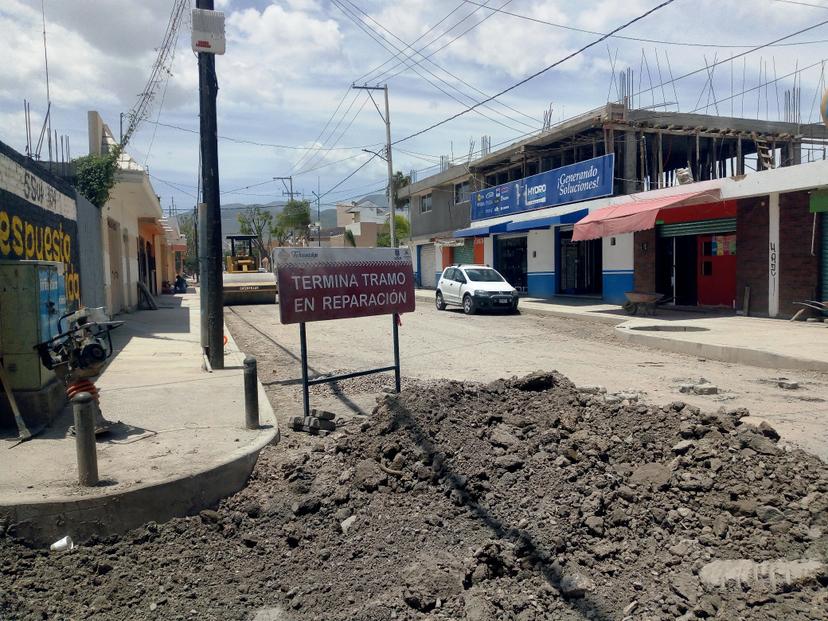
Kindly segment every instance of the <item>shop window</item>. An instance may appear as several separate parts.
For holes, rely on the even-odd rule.
[[[420,197],[420,212],[423,213],[432,212],[432,194],[428,194]]]

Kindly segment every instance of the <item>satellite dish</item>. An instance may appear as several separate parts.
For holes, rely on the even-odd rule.
[[[828,127],[828,91],[827,89],[821,101],[820,110],[822,119],[824,124]]]

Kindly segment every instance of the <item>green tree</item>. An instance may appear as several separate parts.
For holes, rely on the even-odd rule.
[[[279,215],[277,219],[277,225],[296,241],[307,238],[309,233],[308,227],[311,221],[309,200],[290,200]]]
[[[272,240],[273,218],[271,213],[257,205],[248,205],[242,212],[237,215],[241,233],[255,236],[254,242],[254,246],[260,257],[268,256],[270,247]]]
[[[344,238],[346,245],[352,247],[356,247],[356,242],[355,237],[352,231],[347,228],[344,232]]]
[[[276,244],[276,246],[284,246],[287,242],[289,235],[287,230],[283,227],[278,224],[274,224],[272,227],[270,232],[273,240]]]
[[[187,269],[194,272],[198,270],[198,264],[196,242],[195,219],[193,215],[189,213],[179,216],[179,231],[185,236],[187,243],[187,250],[184,259],[184,264]]]
[[[73,159],[75,185],[79,192],[96,207],[102,208],[109,199],[111,190],[115,183],[115,174],[117,170],[117,164],[119,149],[115,148],[111,153],[103,155],[89,155]]]
[[[411,184],[411,179],[410,175],[405,175],[400,171],[396,171],[392,179],[394,190],[394,194],[396,198],[395,203],[395,207],[399,209],[406,205],[407,200],[399,198],[399,193],[401,189]]]
[[[395,232],[397,240],[397,245],[409,239],[410,235],[410,224],[407,218],[401,215],[395,215]],[[390,247],[390,222],[385,222],[380,229],[377,236],[377,247]]]

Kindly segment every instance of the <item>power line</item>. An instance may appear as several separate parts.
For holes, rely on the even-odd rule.
[[[326,122],[322,129],[313,142],[314,144],[305,148],[305,152],[294,165],[292,171],[299,167],[300,164],[304,163],[311,152],[322,148],[324,143],[320,143],[320,141],[335,117],[337,113],[341,108],[348,95],[353,90],[349,87],[345,92],[331,115]],[[367,74],[360,76],[357,80],[361,80],[386,64],[398,57],[398,54],[394,54],[381,65],[373,69]],[[451,15],[454,11],[452,11],[444,19],[439,22],[426,33],[430,32]],[[361,149],[374,147],[380,144],[376,144],[366,145],[357,148]],[[455,12],[464,4],[462,2],[456,7]],[[335,149],[337,147],[330,147],[328,151]],[[333,135],[334,129],[330,135]]]
[[[240,144],[245,144],[267,148],[305,151],[316,147],[312,145],[299,146],[270,143],[219,135],[217,139]],[[197,135],[199,135],[199,130],[192,129],[172,124],[156,121],[148,120],[145,122],[155,125]],[[335,147],[330,147],[329,150],[345,150],[360,151],[364,148],[369,148],[382,145],[382,142],[362,145]]]
[[[184,10],[189,4],[189,0],[177,0],[171,12],[157,56],[148,79],[138,101],[128,114],[129,124],[121,140],[121,147],[125,146],[138,127],[147,117],[159,83],[162,71],[169,73],[169,65],[171,61],[171,55],[177,41],[179,27]]]
[[[354,170],[328,190],[319,196],[320,199],[325,196],[329,194],[334,190],[339,187],[352,177],[374,159],[378,155],[374,154],[371,154],[371,157]]]
[[[435,62],[428,59],[411,45],[403,40],[367,13],[361,9],[350,0],[344,0],[349,4],[379,27],[408,48],[414,53],[407,58],[422,67],[421,63],[426,60],[435,67],[476,92],[487,98],[488,94]],[[501,105],[531,120],[533,125],[524,122],[496,109],[491,106],[484,107],[502,115],[512,121],[528,127],[537,127],[538,123],[537,119],[505,104],[501,102],[496,102]],[[464,93],[438,76],[429,71],[429,73],[457,92],[473,101],[477,100]],[[420,54],[424,58],[418,62],[414,57],[414,54]],[[502,5],[504,6],[513,0],[508,0]],[[402,49],[400,53],[406,53]],[[422,68],[428,71],[425,67]]]
[[[402,54],[402,50],[383,38],[378,37],[376,33],[361,22],[357,16],[337,0],[332,0],[333,4],[338,8],[352,21],[371,38],[385,48],[389,45]],[[465,102],[444,89],[417,70],[414,64],[408,66],[422,79],[435,88],[462,105],[467,105]],[[477,102],[472,96],[464,95],[469,99],[477,103],[473,107],[478,114],[490,121],[500,125],[512,131],[520,131],[515,128],[508,125],[475,109],[486,102]],[[450,88],[457,90],[455,87],[426,68],[422,69]]]
[[[341,99],[333,112],[325,124],[320,132],[314,140],[312,146],[307,148],[306,152],[298,159],[291,170],[292,173],[301,163],[303,163],[313,149],[317,148],[316,146],[328,128],[350,93],[352,89],[348,88]]]
[[[147,173],[151,178],[180,192],[192,197],[198,201],[198,196],[188,190],[183,189],[180,185],[170,182],[158,177],[151,173]]]
[[[366,97],[362,104],[344,128],[334,140],[331,144],[335,145],[346,133],[367,104],[369,98]],[[310,165],[311,162],[315,163],[324,159],[331,151],[331,147],[318,150],[316,154],[306,161],[306,165]],[[315,168],[306,168],[294,173],[295,176],[302,175],[317,169]],[[337,129],[345,117],[343,117],[337,125]],[[330,140],[333,135],[333,131],[329,137],[329,138]],[[296,166],[291,170],[296,170]],[[357,101],[355,97],[354,102]]]
[[[773,1],[784,3],[795,5],[805,6],[815,8],[824,9],[828,9],[828,6],[812,4],[794,0],[775,0]]]
[[[674,2],[676,0],[665,0],[653,8],[626,22],[605,35],[569,54],[548,66],[519,81],[485,100],[425,128],[398,140],[392,144],[397,144],[414,138],[466,114],[481,105],[511,91],[580,54],[611,36]]]
[[[440,36],[414,51],[413,44],[407,44],[398,37],[395,37],[415,52],[406,58],[412,60],[415,65],[421,65],[424,61],[428,61],[436,67],[444,71],[459,81],[472,88],[482,95],[487,96],[485,92],[475,87],[429,59],[437,53],[449,46],[492,17],[496,13],[491,13],[476,22],[459,34],[440,47],[427,54],[422,53],[439,40]],[[381,81],[386,75],[388,81],[401,74],[409,68],[405,60],[400,60],[394,66],[375,77],[372,81]],[[443,32],[442,36],[447,34],[482,8],[489,8],[488,3],[492,0],[485,0],[484,3]],[[537,119],[503,102],[498,102],[501,106],[525,117],[536,123]],[[392,74],[389,73],[403,64],[403,69]],[[423,57],[417,61],[413,54],[418,54]],[[513,0],[505,0],[501,8],[508,4]],[[418,38],[422,40],[431,29]]]
[[[495,12],[532,22],[550,26],[557,28],[580,33],[594,35],[605,35],[606,33],[570,26],[541,19],[488,6],[472,0],[462,0],[466,3],[477,6]],[[625,35],[613,35],[608,35],[613,38],[632,41],[674,46],[693,47],[726,48],[743,48],[752,47],[756,44],[724,44],[661,40]],[[796,42],[785,44],[780,46],[791,46],[822,43],[828,42],[828,40],[818,40],[814,41]],[[774,0],[780,2],[788,2],[792,4],[804,4],[790,0]],[[825,5],[817,8],[828,9]],[[808,4],[804,6],[817,6]]]
[[[381,68],[399,58],[399,53],[389,57],[386,61],[370,70],[366,73],[356,78],[354,82],[370,81],[373,82],[381,80],[381,76],[389,70],[387,70],[376,77],[368,79],[370,76]],[[423,39],[437,28],[440,24],[444,22],[453,14],[465,5],[465,0],[461,0],[459,4],[450,12],[426,31],[419,36],[419,39]],[[442,36],[446,34],[463,21],[480,9],[475,9],[452,26],[441,35],[437,37]],[[390,69],[391,70],[400,65],[403,61],[397,61],[399,62]],[[433,39],[432,42],[425,46],[431,45],[437,39]],[[485,0],[487,4],[492,0]]]

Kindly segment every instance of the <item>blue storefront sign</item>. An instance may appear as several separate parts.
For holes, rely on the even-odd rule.
[[[495,217],[518,211],[520,187],[520,181],[511,182],[476,192],[471,196],[472,208],[472,220]]]
[[[561,205],[611,195],[613,190],[614,153],[598,157],[534,175],[521,180],[475,192],[472,196],[472,221],[525,211]]]

